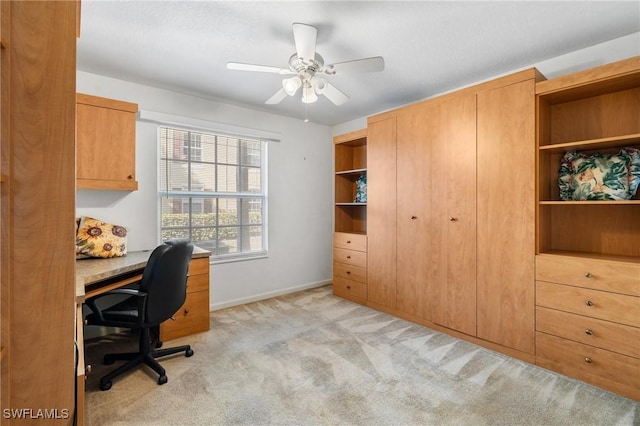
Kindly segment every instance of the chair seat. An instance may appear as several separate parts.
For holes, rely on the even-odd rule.
[[[110,325],[107,323],[112,321],[117,322],[125,322],[135,324],[138,322],[138,310],[136,298],[128,298],[111,307],[102,310],[102,314],[105,321],[100,321],[97,315],[92,313],[86,316],[87,325]]]

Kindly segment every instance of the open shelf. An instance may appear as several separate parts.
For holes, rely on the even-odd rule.
[[[539,146],[540,151],[552,154],[555,153],[564,153],[570,151],[579,151],[600,150],[614,148],[619,148],[623,146],[630,146],[640,144],[640,133],[634,133],[634,134],[610,137],[586,140]]]
[[[355,202],[357,190],[357,181],[362,175],[366,176],[367,170],[367,158],[366,153],[367,131],[365,129],[334,137],[335,159],[335,232],[366,234],[366,203]]]

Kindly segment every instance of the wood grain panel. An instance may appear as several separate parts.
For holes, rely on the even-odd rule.
[[[455,97],[439,105],[440,113],[433,129],[431,164],[433,176],[438,177],[432,181],[431,199],[434,228],[431,237],[436,245],[432,247],[434,279],[432,306],[432,314],[433,322],[475,336],[476,332],[476,97],[474,93]]]
[[[367,266],[367,256],[366,252],[357,251],[353,250],[349,250],[338,248],[333,248],[333,261],[364,268],[368,267]]]
[[[633,357],[640,358],[640,328],[624,325],[542,307],[536,307],[536,330],[553,335]]]
[[[536,364],[543,367],[592,384],[640,401],[640,389],[637,385],[640,381],[640,359],[625,356],[601,349],[538,332],[536,336]]]
[[[363,283],[367,283],[367,269],[360,267],[337,262],[334,262],[333,267],[333,271],[334,277],[340,277],[346,279]]]
[[[640,328],[640,297],[630,296],[558,284],[536,281],[536,305],[599,319],[616,322]]]
[[[333,282],[333,290],[334,294],[347,298],[351,300],[357,299],[358,302],[362,303],[366,303],[367,291],[367,285],[364,283],[346,279],[339,277],[334,277]]]
[[[529,353],[534,353],[534,293],[535,207],[535,111],[534,80],[529,80],[478,94],[477,117],[478,123],[477,146],[477,185],[478,189],[477,210],[477,275],[478,337]]]
[[[536,257],[536,280],[573,285],[588,288],[638,296],[640,296],[640,260],[636,262],[631,262],[597,259],[584,257],[566,256],[555,254],[541,254]]]
[[[427,102],[423,108],[413,109],[399,115],[397,119],[397,294],[397,308],[411,315],[415,315],[430,320],[431,316],[430,302],[432,295],[431,286],[433,279],[429,260],[433,253],[432,240],[431,187],[432,181],[438,178],[433,175],[431,168],[431,141],[434,137],[433,132],[438,130],[433,124],[437,119],[439,108]]]
[[[383,306],[396,307],[396,161],[396,118],[392,117],[381,121],[369,122],[368,131],[367,159],[368,163],[367,190],[367,234],[368,242],[367,246],[368,258],[368,300]]]
[[[2,159],[11,163],[10,169],[2,168],[8,182],[3,182],[2,208],[2,298],[8,297],[8,302],[3,305],[3,319],[7,305],[11,312],[8,326],[3,322],[2,344],[7,352],[2,362],[4,374],[6,361],[9,370],[2,380],[2,408],[67,409],[70,415],[74,413],[75,357],[75,268],[74,249],[75,179],[76,3],[62,2],[1,2],[3,43],[7,43],[2,53]],[[71,424],[68,419],[47,420],[47,424]],[[12,34],[9,39],[3,38],[7,30]],[[40,255],[34,255],[35,245]]]
[[[185,303],[174,315],[175,321],[169,320],[160,325],[160,335],[163,342],[190,335],[198,332],[207,331],[209,328],[209,291],[188,292]]]
[[[365,235],[339,232],[334,233],[333,246],[337,248],[340,248],[365,252],[367,251],[367,236]]]

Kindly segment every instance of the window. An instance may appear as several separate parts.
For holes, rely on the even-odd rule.
[[[266,143],[262,140],[222,135],[165,127],[160,127],[160,181],[159,204],[161,225],[160,236],[162,241],[174,238],[188,238],[197,245],[212,252],[212,257],[219,260],[227,258],[266,255],[266,187],[265,183]]]

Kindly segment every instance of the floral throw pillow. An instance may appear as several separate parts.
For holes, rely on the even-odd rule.
[[[76,258],[87,257],[107,258],[124,256],[127,252],[127,229],[122,226],[111,224],[92,218],[86,216],[82,216],[79,222],[76,235]]]
[[[565,200],[628,200],[634,196],[640,183],[640,150],[633,148],[624,148],[617,153],[604,155],[599,153],[590,156],[574,152],[567,152],[562,160],[559,175],[560,199]]]
[[[356,181],[356,194],[354,202],[359,203],[367,203],[367,186],[366,175],[361,174]]]

